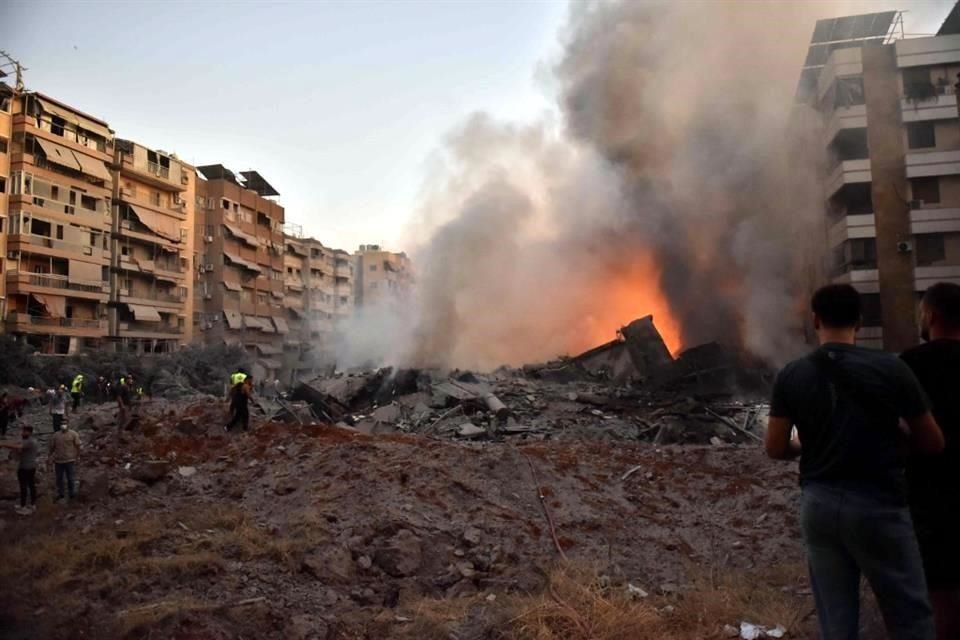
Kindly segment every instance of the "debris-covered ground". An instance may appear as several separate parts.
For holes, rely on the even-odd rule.
[[[628,367],[613,343],[579,358],[485,375],[463,372],[384,370],[305,381],[285,398],[263,398],[252,431],[225,433],[223,399],[178,388],[176,395],[142,399],[127,430],[118,430],[113,404],[90,404],[69,419],[86,443],[79,469],[80,499],[69,505],[52,504],[53,467],[41,455],[40,508],[31,516],[14,515],[15,462],[0,460],[0,638],[343,638],[602,640],[648,638],[813,637],[812,598],[806,581],[796,513],[796,468],[765,459],[758,445],[769,373],[709,344],[684,358],[632,360]],[[44,407],[32,406],[19,421],[36,425],[44,442],[50,429]],[[617,372],[596,365],[620,360]]]

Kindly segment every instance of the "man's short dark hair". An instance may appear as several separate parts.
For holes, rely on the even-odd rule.
[[[811,301],[812,312],[817,315],[823,325],[829,328],[855,328],[861,319],[861,304],[859,292],[852,286],[848,284],[834,284],[822,287],[815,292]]]
[[[938,314],[943,323],[951,329],[960,329],[960,285],[944,282],[939,282],[928,288],[923,297],[923,303]]]

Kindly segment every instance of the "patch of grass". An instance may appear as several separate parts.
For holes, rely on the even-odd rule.
[[[469,636],[477,638],[523,640],[700,640],[725,637],[723,625],[737,626],[744,620],[767,625],[780,624],[793,631],[793,637],[805,637],[801,627],[806,613],[798,601],[782,591],[783,581],[794,582],[805,571],[800,566],[750,574],[728,573],[718,578],[697,570],[692,576],[693,587],[679,595],[633,599],[624,586],[610,587],[590,568],[565,565],[552,573],[546,590],[540,595],[501,595],[493,602],[486,602],[484,596],[463,600],[424,600],[411,609],[412,623],[403,628],[401,637],[422,640],[445,640],[463,633],[464,619],[470,620]]]

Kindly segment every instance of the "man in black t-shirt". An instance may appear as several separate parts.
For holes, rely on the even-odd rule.
[[[916,375],[931,401],[934,415],[944,434],[946,445],[944,451],[937,456],[911,459],[907,469],[910,505],[922,557],[937,628],[937,636],[940,640],[960,638],[960,285],[939,282],[927,290],[921,303],[921,329],[926,343],[904,352],[901,357]]]
[[[808,356],[790,363],[779,372],[774,387],[766,443],[767,454],[779,460],[799,456],[802,493],[801,524],[823,640],[849,640],[857,638],[859,623],[859,585],[861,574],[868,579],[883,613],[890,637],[896,640],[934,640],[934,621],[924,582],[922,564],[906,499],[905,447],[908,443],[920,451],[934,453],[943,448],[943,436],[930,413],[922,390],[909,368],[893,355],[856,346],[855,339],[860,320],[860,298],[851,285],[831,285],[818,290],[812,298],[813,321],[821,346]],[[909,437],[899,429],[900,417],[910,426]],[[798,439],[790,439],[793,426],[797,427]]]

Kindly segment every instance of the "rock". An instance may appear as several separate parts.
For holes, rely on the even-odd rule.
[[[422,562],[422,548],[420,539],[408,530],[401,530],[384,546],[378,549],[374,554],[373,561],[384,572],[394,577],[406,577],[415,574]]]
[[[134,463],[131,468],[130,473],[131,477],[135,480],[151,485],[164,478],[169,472],[171,467],[170,463],[164,460],[151,460],[147,461]]]
[[[368,570],[372,567],[373,563],[372,559],[368,556],[362,555],[357,558],[357,564],[360,568],[364,570]]]
[[[330,637],[329,625],[321,618],[311,614],[302,614],[291,617],[286,627],[285,637],[291,640],[328,640]]]
[[[476,426],[471,423],[465,423],[460,425],[457,432],[460,437],[464,437],[471,438],[487,434],[486,429]]]
[[[183,466],[178,468],[178,472],[181,477],[187,478],[191,477],[196,474],[197,471],[195,467],[191,466]]]
[[[470,578],[477,574],[473,562],[462,562],[457,564],[457,569],[462,577],[466,578]]]
[[[392,404],[378,408],[373,412],[372,416],[375,421],[381,423],[396,423],[401,417],[401,410],[399,406],[395,404]]]
[[[347,584],[352,582],[356,575],[356,568],[349,550],[345,547],[338,545],[316,551],[307,555],[302,562],[302,569],[317,579],[326,582],[331,582],[337,584]]]
[[[480,544],[483,539],[483,533],[475,527],[467,527],[462,536],[463,540],[472,546]]]
[[[139,482],[130,478],[120,478],[109,484],[109,494],[114,497],[118,497],[131,494],[141,489],[143,485]]]

